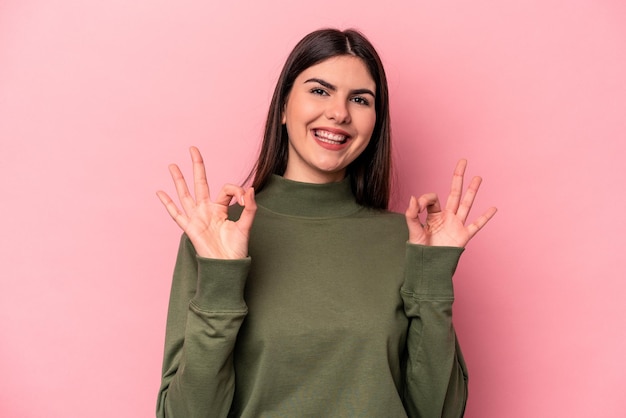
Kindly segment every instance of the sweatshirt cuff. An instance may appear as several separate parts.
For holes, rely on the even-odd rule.
[[[244,298],[244,289],[251,262],[250,256],[244,259],[229,260],[213,259],[196,256],[198,267],[198,276],[196,292],[192,300],[195,305],[202,310],[212,312],[239,311],[246,311],[247,307]]]
[[[407,262],[405,274],[405,279],[402,291],[411,293],[416,297],[420,299],[426,299],[439,298],[452,299],[454,296],[452,278],[455,271],[464,248],[456,247],[448,247],[426,246],[407,243],[406,250],[406,258]]]

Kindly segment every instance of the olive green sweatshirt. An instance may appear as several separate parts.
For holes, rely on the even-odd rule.
[[[462,417],[467,397],[467,373],[452,323],[453,286],[452,279],[462,248],[434,247],[407,244],[408,233],[404,215],[365,208],[356,203],[348,181],[322,185],[294,182],[275,175],[267,186],[256,196],[258,207],[249,244],[249,258],[238,260],[220,260],[198,257],[188,239],[183,235],[175,268],[168,315],[162,378],[156,416],[174,418],[211,417],[378,417]],[[236,219],[242,208],[234,206],[232,217]]]

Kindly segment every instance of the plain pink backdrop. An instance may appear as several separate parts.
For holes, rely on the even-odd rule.
[[[167,302],[179,232],[153,193],[160,188],[172,191],[166,164],[178,161],[189,172],[187,147],[195,143],[205,154],[212,188],[244,179],[256,152],[273,86],[287,53],[303,35],[322,26],[355,27],[365,32],[381,52],[389,77],[398,179],[393,208],[403,211],[410,193],[446,192],[455,160],[469,158],[469,175],[480,174],[485,180],[474,215],[494,204],[500,209],[495,218],[469,245],[456,275],[455,322],[471,372],[468,418],[585,417],[623,417],[626,404],[622,391],[626,384],[626,318],[624,261],[626,157],[626,3],[620,0],[406,1],[229,2],[153,0],[90,2],[75,0],[3,0],[0,4],[0,365],[0,417],[153,417],[159,381]]]

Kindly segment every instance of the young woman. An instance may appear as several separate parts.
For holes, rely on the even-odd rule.
[[[474,178],[463,196],[462,187],[466,161],[457,163],[447,203],[442,207],[435,193],[412,198],[404,216],[387,211],[390,186],[390,137],[388,93],[384,69],[373,46],[357,31],[319,30],[304,37],[289,56],[277,84],[268,115],[262,149],[253,173],[252,188],[227,185],[211,200],[201,153],[192,146],[194,198],[177,166],[170,166],[182,210],[162,191],[157,195],[184,232],[175,268],[168,315],[162,382],[157,407],[158,417],[462,417],[467,397],[467,371],[452,325],[452,276],[465,245],[496,212],[492,207],[472,223],[465,224],[481,180]]]

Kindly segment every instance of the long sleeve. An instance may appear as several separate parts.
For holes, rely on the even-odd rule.
[[[233,350],[239,329],[247,313],[247,307],[243,299],[243,291],[250,264],[250,259],[234,260],[217,260],[198,257],[189,239],[183,235],[174,272],[168,313],[161,386],[157,403],[157,418],[227,417],[233,397],[235,382],[233,363]]]
[[[463,249],[450,247],[430,247],[407,244],[407,263],[405,280],[401,290],[405,313],[410,321],[407,337],[407,354],[405,376],[405,407],[410,418],[437,418],[442,417],[457,418],[463,416],[467,399],[467,386],[468,376],[466,366],[456,336],[452,321],[452,305],[454,298],[452,283],[452,277]]]

